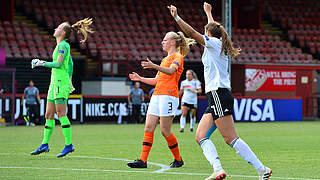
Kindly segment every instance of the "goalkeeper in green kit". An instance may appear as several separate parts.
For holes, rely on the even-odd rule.
[[[69,153],[74,151],[71,139],[71,125],[66,113],[68,96],[74,89],[72,84],[73,64],[70,52],[70,45],[66,41],[70,36],[73,30],[81,32],[84,37],[84,39],[80,41],[82,43],[86,41],[88,32],[93,34],[93,32],[89,27],[92,23],[92,19],[86,18],[76,23],[71,26],[67,21],[61,24],[56,28],[53,36],[56,38],[57,45],[56,46],[53,53],[53,62],[48,62],[37,59],[33,59],[31,63],[32,68],[39,66],[43,66],[48,68],[52,68],[51,75],[51,80],[47,96],[47,100],[46,111],[45,116],[46,120],[44,132],[44,136],[41,146],[31,153],[31,155],[37,155],[50,150],[48,143],[52,134],[54,130],[55,124],[54,116],[56,112],[62,128],[65,139],[65,147],[60,154],[57,155],[57,157],[61,157],[65,156]]]

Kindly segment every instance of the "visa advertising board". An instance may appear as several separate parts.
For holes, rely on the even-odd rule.
[[[233,117],[235,121],[251,121],[255,122],[262,121],[302,121],[302,99],[297,98],[295,99],[271,99],[249,98],[235,98],[234,100]],[[202,115],[207,107],[207,102],[204,98],[199,100],[199,113],[197,114]]]
[[[278,98],[280,99],[269,98],[265,99],[261,98],[235,98],[234,101],[233,116],[235,121],[250,121],[254,122],[265,121],[302,121],[302,99],[298,98]],[[71,98],[68,101],[68,107],[67,111],[69,119],[73,121],[87,122],[100,121],[117,122],[118,116],[128,117],[132,108],[128,105],[126,97],[84,97],[80,96]],[[10,107],[10,99],[0,99],[0,118],[4,117],[4,115],[11,111]],[[20,106],[21,98],[16,98],[15,120],[22,119],[22,115],[26,115],[26,110],[25,106]],[[204,97],[200,97],[198,103],[198,121],[200,120],[207,106],[207,101]],[[39,108],[40,116],[44,117],[45,111],[45,99],[42,97]],[[141,105],[141,113],[144,117],[147,111],[148,102],[146,102]]]

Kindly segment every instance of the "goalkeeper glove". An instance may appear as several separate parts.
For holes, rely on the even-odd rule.
[[[31,62],[31,66],[32,70],[34,67],[41,66],[45,66],[46,61],[41,60],[37,59],[33,59]]]
[[[70,95],[74,90],[75,92],[75,89],[73,85],[71,84]]]

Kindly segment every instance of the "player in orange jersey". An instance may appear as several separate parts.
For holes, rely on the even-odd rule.
[[[142,147],[142,151],[140,159],[134,161],[127,164],[130,168],[147,168],[147,159],[153,143],[154,131],[158,123],[160,122],[160,129],[167,142],[169,148],[174,156],[174,160],[169,167],[174,168],[179,168],[184,164],[179,152],[178,143],[176,138],[171,131],[172,122],[179,104],[179,94],[178,83],[183,70],[183,65],[184,63],[183,58],[189,51],[189,46],[197,43],[192,39],[186,38],[182,32],[174,33],[176,32],[168,32],[165,36],[162,42],[162,47],[168,54],[161,62],[160,66],[153,63],[148,59],[140,64],[145,69],[154,69],[158,71],[157,75],[153,78],[148,78],[142,77],[135,73],[129,74],[130,79],[134,81],[140,81],[147,84],[156,86],[150,101],[146,119],[145,130]]]

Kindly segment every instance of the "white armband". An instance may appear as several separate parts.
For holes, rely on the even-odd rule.
[[[178,21],[182,19],[178,16],[178,15],[175,17],[175,21]]]

